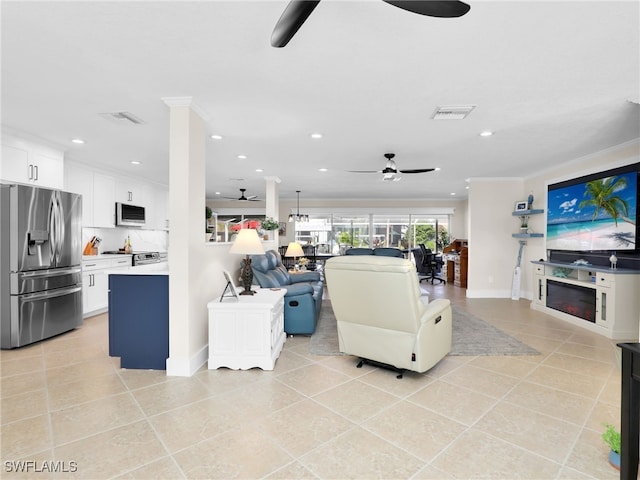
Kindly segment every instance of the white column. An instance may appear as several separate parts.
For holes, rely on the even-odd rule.
[[[279,183],[281,183],[280,177],[270,176],[265,177],[266,185],[266,198],[265,213],[266,217],[270,217],[277,221],[279,220]]]
[[[206,307],[194,293],[198,290],[203,254],[203,228],[205,201],[205,133],[204,116],[197,111],[190,97],[173,97],[161,99],[170,107],[169,150],[170,154],[169,181],[169,216],[170,220],[169,245],[169,355],[167,361],[167,375],[191,376],[207,358]]]

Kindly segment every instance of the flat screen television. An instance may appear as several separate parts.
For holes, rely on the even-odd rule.
[[[640,229],[638,225],[638,203],[640,196],[640,162],[622,167],[597,173],[558,183],[549,185],[547,195],[547,216],[546,249],[587,252],[606,251],[623,251],[638,250],[637,240],[640,236]]]

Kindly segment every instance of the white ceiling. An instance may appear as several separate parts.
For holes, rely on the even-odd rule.
[[[62,145],[71,159],[168,183],[168,109],[161,97],[191,96],[197,107],[208,115],[207,134],[220,133],[225,139],[207,142],[207,197],[239,195],[239,187],[264,197],[264,175],[281,177],[281,196],[293,199],[298,189],[302,198],[354,198],[440,199],[466,196],[465,179],[472,177],[520,177],[640,137],[640,106],[627,100],[640,97],[640,4],[636,1],[469,1],[471,12],[459,19],[438,19],[412,14],[378,0],[360,1],[323,0],[285,49],[274,49],[269,44],[271,32],[287,1],[2,2],[2,125]],[[399,169],[441,167],[439,172],[403,176],[400,182],[382,182],[380,175],[346,173],[350,170],[379,170],[385,166],[385,152],[394,152]],[[460,121],[435,121],[430,118],[438,105],[478,105],[467,119]],[[147,122],[142,125],[114,125],[97,114],[127,110]],[[478,136],[485,128],[496,132],[489,139]],[[325,138],[313,141],[308,134],[321,131]],[[69,141],[78,136],[87,142],[80,147]],[[130,160],[143,162],[134,168]]]

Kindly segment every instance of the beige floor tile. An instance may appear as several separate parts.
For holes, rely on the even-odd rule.
[[[606,379],[616,366],[610,362],[603,362],[561,353],[552,353],[543,361],[543,365],[573,372],[584,375],[603,377]]]
[[[514,472],[517,472],[517,479],[551,479],[555,478],[560,469],[560,465],[499,439],[476,430],[470,430],[460,437],[438,457],[432,462],[432,466],[444,471],[458,478],[478,478],[478,472],[482,472],[482,478],[503,479],[511,479],[515,478]]]
[[[72,470],[76,467],[69,462],[57,461],[54,457],[53,449],[48,449],[43,451],[30,454],[21,458],[2,458],[2,479],[35,480],[54,479],[57,474],[53,471]]]
[[[621,402],[621,374],[620,369],[616,368],[608,379],[603,389],[598,398],[598,400],[603,402],[612,404],[613,405],[620,406]]]
[[[163,383],[178,379],[175,377],[168,377],[165,371],[157,370],[120,369],[116,372],[129,390],[134,390],[146,387],[160,383]]]
[[[264,477],[274,472],[293,461],[293,457],[288,454],[266,435],[257,429],[248,427],[232,432],[228,432],[176,453],[174,457],[188,479],[219,479],[242,478],[251,479]]]
[[[118,480],[153,480],[172,479],[170,480],[186,479],[183,473],[171,457],[165,457],[160,459],[117,477],[115,478]]]
[[[46,377],[44,371],[33,372],[13,375],[8,377],[2,378],[1,385],[0,394],[2,398],[30,392],[42,390],[47,388]]]
[[[528,382],[523,382],[514,388],[505,398],[505,400],[526,408],[570,422],[579,425],[583,425],[591,411],[595,401],[586,397],[566,392],[540,385]]]
[[[221,398],[241,410],[246,418],[255,418],[267,415],[273,412],[280,410],[303,400],[305,396],[288,386],[279,381],[279,377],[267,377],[263,381],[250,384],[243,388],[238,389],[223,395]]]
[[[397,379],[395,373],[381,368],[376,368],[368,374],[358,378],[359,381],[370,385],[400,398],[405,398],[423,388],[435,380],[433,377],[418,373],[409,371],[405,372],[402,379]]]
[[[563,463],[571,447],[579,435],[581,428],[573,424],[505,402],[501,402],[492,409],[475,424],[472,428],[482,431],[559,463]]]
[[[231,430],[236,430],[248,423],[253,422],[254,418],[249,418],[246,413],[231,402],[220,397],[212,397],[148,418],[150,422],[170,452],[173,453]]]
[[[481,356],[473,358],[469,364],[475,367],[481,368],[512,377],[520,378],[524,377],[534,370],[537,364],[528,359],[524,359],[519,356]]]
[[[165,412],[180,407],[184,405],[202,400],[210,396],[211,392],[199,382],[191,380],[188,378],[180,378],[172,381],[156,384],[148,387],[132,391],[132,393],[146,415],[150,416]]]
[[[296,353],[291,350],[283,350],[277,360],[274,368],[274,372],[278,374],[282,373],[299,368],[312,363],[312,361],[307,357]]]
[[[20,359],[10,359],[12,360],[5,359],[0,365],[0,373],[2,380],[13,375],[17,375],[44,370],[44,363],[40,354],[35,356],[30,356]]]
[[[433,378],[440,378],[468,363],[472,361],[476,357],[462,356],[457,356],[447,355],[439,362],[425,373],[428,377]]]
[[[360,378],[368,374],[377,369],[373,366],[366,364],[359,368],[357,366],[361,360],[356,357],[348,355],[334,355],[332,356],[316,356],[315,360],[323,365],[353,378]]]
[[[1,411],[1,424],[5,424],[48,413],[47,398],[47,392],[44,388],[37,391],[29,392],[0,399]]]
[[[367,421],[362,426],[366,429],[426,462],[430,461],[468,428],[464,425],[408,402],[403,401],[394,405]]]
[[[83,346],[70,346],[69,348],[73,349],[74,355],[70,356],[67,349],[62,349],[53,351],[49,353],[45,353],[44,360],[47,369],[51,369],[63,366],[82,363],[97,360],[103,360],[105,356],[105,353],[101,347],[96,345],[85,346],[85,340],[82,339],[77,341],[76,343]]]
[[[422,468],[422,463],[412,455],[359,427],[355,427],[346,433],[323,445],[301,458],[301,463],[319,477],[325,479],[342,479],[346,478],[355,479],[392,478],[402,479],[409,478]]]
[[[498,398],[502,397],[516,385],[520,380],[516,378],[491,371],[475,367],[471,365],[466,365],[444,376],[441,380],[448,383],[473,390],[488,396]]]
[[[0,370],[2,367],[2,365],[5,361],[22,360],[35,356],[41,356],[43,351],[43,343],[34,343],[36,344],[27,345],[23,347],[19,348],[12,349],[0,350]]]
[[[573,343],[565,343],[557,349],[558,353],[566,354],[584,358],[588,360],[597,361],[614,364],[616,363],[615,350],[612,348],[601,348],[597,346],[588,345]]]
[[[456,480],[456,478],[450,474],[436,468],[431,465],[428,465],[423,468],[415,475],[412,477],[412,480]]]
[[[221,368],[217,369],[203,369],[194,376],[213,394],[218,395],[242,388],[252,384],[270,379],[275,376],[274,371],[264,371],[258,368],[254,368],[247,370],[234,370],[226,368]]]
[[[352,427],[353,423],[325,407],[312,400],[308,399],[274,413],[256,422],[255,425],[291,455],[297,458],[346,431]]]
[[[597,375],[587,375],[551,367],[545,365],[541,365],[527,377],[527,381],[591,398],[597,398],[605,383],[607,376],[602,377]]]
[[[566,463],[566,466],[584,474],[589,475],[600,480],[613,480],[619,478],[619,471],[615,470],[608,462],[608,457],[609,449],[603,442],[600,437],[601,433],[595,432],[588,430],[584,430],[580,436],[569,458]]]
[[[48,385],[60,385],[89,379],[104,375],[111,375],[116,374],[116,369],[108,357],[98,358],[83,362],[47,369],[45,372],[47,379]]]
[[[351,380],[350,377],[320,364],[316,363],[277,376],[280,381],[307,396],[312,396],[323,391],[328,390]]]
[[[11,460],[20,458],[30,454],[52,448],[51,434],[48,415],[45,414],[21,420],[8,424],[2,426],[0,451],[2,460]]]
[[[147,421],[143,420],[135,423],[126,425],[73,442],[55,448],[56,459],[71,459],[77,462],[78,470],[75,474],[62,475],[58,478],[73,478],[102,479],[113,477],[146,465],[165,456],[166,452]]]
[[[315,401],[343,416],[354,423],[359,424],[400,400],[396,397],[355,379],[347,383],[321,393],[313,397]]]
[[[585,424],[585,427],[595,431],[602,432],[604,429],[604,424],[612,424],[619,430],[620,426],[621,410],[620,404],[616,405],[602,402],[597,402]]]
[[[83,379],[64,384],[49,384],[49,404],[52,411],[68,408],[82,403],[95,400],[117,394],[125,392],[126,388],[118,375],[114,373]]]
[[[54,445],[60,445],[110,429],[138,421],[143,418],[143,414],[130,392],[106,397],[86,403],[56,411],[51,413],[51,423]]]
[[[308,480],[319,478],[311,473],[311,472],[298,462],[293,462],[290,464],[285,466],[264,478],[271,480]]]
[[[472,425],[491,408],[495,405],[496,399],[471,390],[463,388],[438,380],[428,385],[424,388],[413,395],[409,396],[407,400],[465,425]]]

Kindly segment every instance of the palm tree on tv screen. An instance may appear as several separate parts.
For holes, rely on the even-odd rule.
[[[587,183],[583,197],[591,197],[581,201],[579,207],[581,209],[586,206],[591,206],[595,208],[592,221],[596,219],[601,209],[614,219],[616,227],[619,219],[631,224],[635,225],[635,221],[627,217],[629,208],[628,203],[616,193],[626,188],[627,182],[624,177],[617,177],[613,176],[600,180],[595,180]]]

